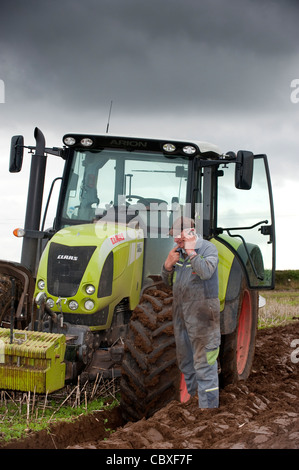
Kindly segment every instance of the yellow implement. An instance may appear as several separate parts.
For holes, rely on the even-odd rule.
[[[12,332],[8,329],[0,328],[0,389],[7,389],[23,391],[35,391],[37,393],[50,393],[63,387],[65,382],[65,368],[64,357],[66,345],[65,342],[65,335],[32,331],[14,330]]]

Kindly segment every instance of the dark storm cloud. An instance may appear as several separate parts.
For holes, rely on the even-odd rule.
[[[299,11],[296,3],[291,1],[224,0],[153,0],[145,2],[134,0],[54,0],[50,1],[32,0],[5,0],[1,5],[0,34],[1,45],[0,58],[1,69],[0,76],[5,82],[10,102],[46,102],[57,105],[61,103],[68,107],[79,106],[92,109],[112,99],[128,109],[132,105],[136,108],[179,107],[240,107],[256,101],[265,103],[270,102],[279,83],[281,69],[285,67],[286,58],[295,53],[298,44],[297,21]]]

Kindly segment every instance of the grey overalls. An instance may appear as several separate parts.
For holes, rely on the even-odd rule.
[[[198,392],[199,408],[213,408],[219,406],[218,372],[217,359],[221,337],[220,332],[220,305],[218,297],[218,253],[216,247],[210,242],[205,240],[200,236],[196,243],[195,250],[198,255],[190,259],[180,251],[180,258],[171,272],[166,270],[163,264],[162,277],[165,283],[173,287],[173,322],[178,364],[181,371],[184,375],[189,394],[193,396]]]

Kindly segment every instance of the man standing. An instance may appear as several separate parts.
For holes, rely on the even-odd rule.
[[[184,375],[188,392],[192,397],[198,393],[199,408],[214,408],[219,406],[218,366],[217,361],[221,337],[220,330],[220,305],[218,297],[218,253],[216,247],[210,242],[203,239],[201,235],[196,234],[193,220],[185,217],[181,217],[175,221],[170,233],[174,238],[176,245],[169,253],[162,268],[162,277],[165,283],[173,287],[173,322],[178,364],[181,371]]]

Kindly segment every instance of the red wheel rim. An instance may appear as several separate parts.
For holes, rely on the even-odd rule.
[[[239,320],[238,328],[237,343],[237,370],[239,375],[243,374],[247,362],[251,341],[252,312],[251,298],[248,290],[245,290],[244,292]]]

